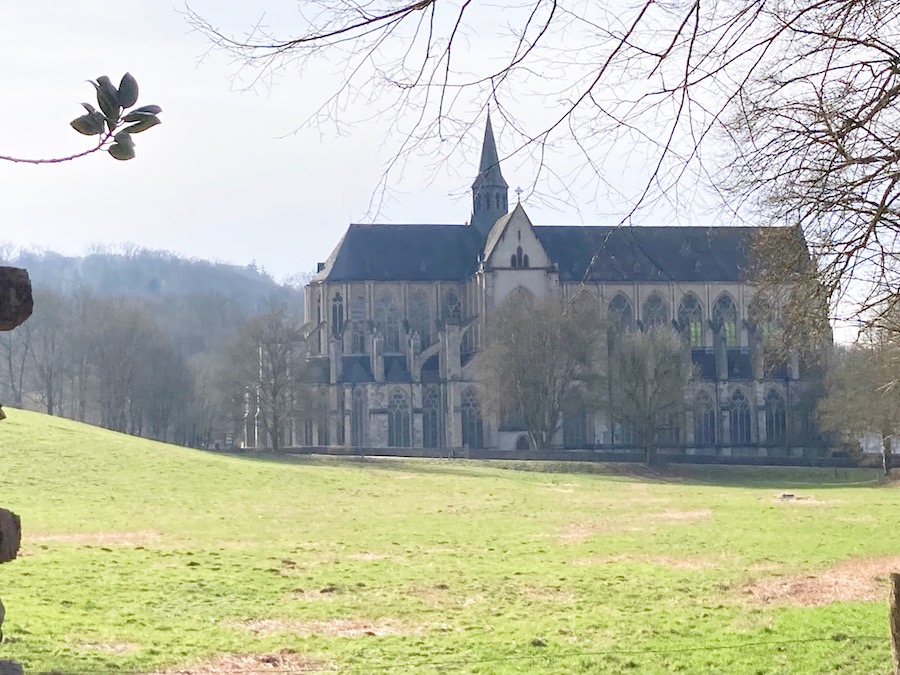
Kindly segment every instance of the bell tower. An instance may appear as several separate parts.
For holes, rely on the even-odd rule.
[[[499,159],[490,118],[490,113],[488,113],[478,174],[472,186],[473,208],[470,224],[480,231],[485,238],[497,220],[508,213],[508,185],[502,175],[499,164]]]

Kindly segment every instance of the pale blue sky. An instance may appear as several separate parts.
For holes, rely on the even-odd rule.
[[[82,112],[78,102],[93,100],[93,89],[85,80],[107,73],[116,82],[127,69],[141,85],[140,104],[157,103],[163,107],[163,125],[137,137],[137,158],[124,164],[102,154],[68,164],[38,167],[0,162],[0,241],[76,254],[93,244],[131,243],[190,256],[245,264],[254,259],[278,278],[309,271],[326,258],[350,222],[366,220],[370,197],[392,152],[381,144],[391,129],[370,124],[358,125],[340,138],[327,129],[289,135],[335,83],[340,64],[322,64],[316,71],[285,71],[269,91],[243,92],[231,82],[237,68],[221,53],[203,56],[209,46],[201,35],[191,32],[182,14],[183,5],[157,0],[130,0],[113,4],[82,0],[33,0],[0,4],[0,85],[5,105],[0,106],[0,154],[28,157],[60,156],[88,148],[92,140],[75,133],[67,123]],[[468,188],[474,178],[481,121],[467,146],[457,150],[446,164],[414,155],[394,191],[394,198],[377,216],[381,222],[464,222],[469,216]],[[296,17],[296,3],[285,0],[245,3],[198,0],[192,6],[228,32],[251,26],[265,12],[266,22],[285,34]],[[595,194],[589,185],[574,185],[572,203],[549,210],[536,201],[525,203],[535,224],[615,223],[615,209],[590,204]],[[510,187],[529,184],[534,174],[527,161],[503,166]],[[571,170],[562,159],[553,169],[560,173]],[[495,125],[503,155],[503,125]],[[610,166],[612,176],[627,173],[622,167]]]

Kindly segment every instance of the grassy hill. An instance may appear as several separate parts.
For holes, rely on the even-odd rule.
[[[883,574],[900,566],[900,541],[895,537],[900,490],[878,486],[875,472],[756,469],[676,468],[672,474],[641,475],[615,467],[428,461],[303,459],[287,460],[218,456],[134,438],[34,413],[12,410],[0,427],[0,503],[23,516],[24,557],[0,568],[0,593],[7,608],[0,657],[21,661],[29,671],[235,672],[260,669],[384,672],[808,672],[887,673],[890,665]]]

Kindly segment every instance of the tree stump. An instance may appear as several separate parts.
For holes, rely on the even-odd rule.
[[[29,276],[25,269],[10,267],[0,266],[0,331],[8,331],[14,329],[31,316],[33,309],[33,303],[32,288]]]
[[[0,508],[0,564],[14,560],[17,556],[21,543],[21,525],[19,516],[12,512],[6,509]]]

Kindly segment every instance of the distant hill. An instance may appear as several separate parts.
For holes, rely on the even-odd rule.
[[[231,264],[184,258],[168,252],[140,249],[130,252],[98,252],[79,257],[67,256],[52,252],[17,252],[3,256],[5,264],[26,267],[34,285],[66,294],[82,289],[96,295],[109,295],[153,299],[218,295],[248,312],[256,311],[272,301],[282,301],[302,309],[302,289],[277,283],[264,271],[252,265],[243,267]]]

